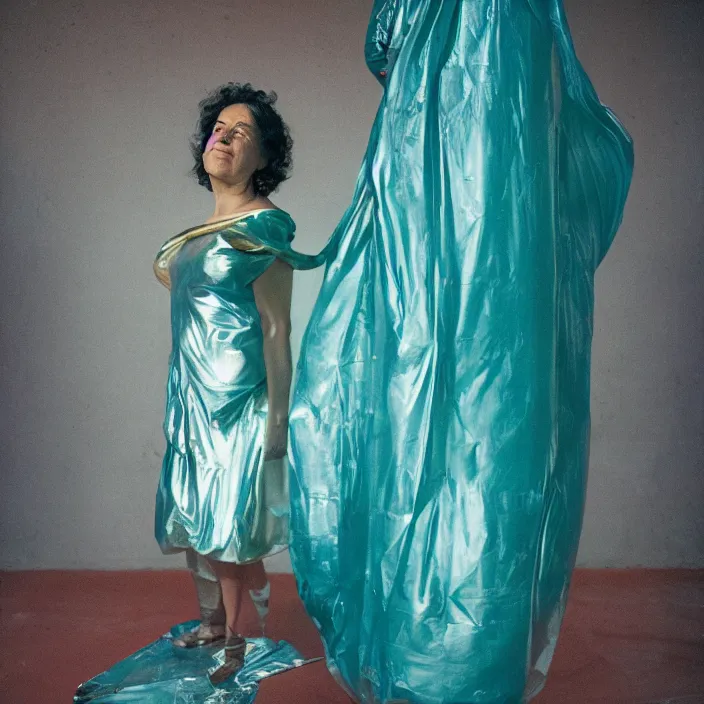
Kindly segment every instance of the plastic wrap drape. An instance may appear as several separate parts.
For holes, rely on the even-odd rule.
[[[354,696],[363,702],[510,703],[530,698],[542,686],[556,643],[581,530],[589,445],[589,381],[594,273],[619,225],[632,171],[632,142],[611,112],[601,105],[574,52],[560,0],[401,0],[375,3],[367,40],[367,63],[386,86],[352,203],[335,234],[336,247],[303,342],[292,414],[292,557],[301,595],[325,642],[330,669]]]
[[[226,562],[248,563],[286,548],[289,538],[287,468],[283,459],[264,461],[263,452],[269,408],[268,387],[282,382],[267,372],[262,353],[263,333],[252,284],[278,258],[301,270],[318,265],[322,259],[301,254],[290,248],[296,227],[289,215],[277,209],[246,212],[230,219],[189,229],[168,241],[158,253],[154,269],[159,280],[171,289],[172,350],[170,355],[164,428],[167,444],[156,498],[155,535],[164,553],[187,549]]]
[[[253,704],[262,680],[316,661],[317,659],[306,659],[290,644],[285,641],[274,642],[265,638],[249,639],[245,666],[232,678],[216,688],[208,680],[207,671],[223,663],[224,651],[219,645],[188,649],[177,648],[173,644],[173,640],[196,628],[199,622],[191,621],[173,627],[170,632],[79,686],[73,699],[74,704]]]

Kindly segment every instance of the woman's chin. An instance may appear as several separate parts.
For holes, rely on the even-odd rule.
[[[233,185],[236,181],[232,174],[226,169],[219,169],[215,168],[207,171],[211,181],[216,181],[224,185]]]

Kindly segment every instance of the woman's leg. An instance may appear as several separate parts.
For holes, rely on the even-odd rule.
[[[225,612],[220,585],[217,577],[210,567],[206,558],[201,555],[197,555],[197,567],[191,573],[195,584],[198,598],[202,624],[215,628],[224,634],[225,618]]]
[[[250,590],[262,590],[267,586],[268,580],[263,561],[259,559],[259,561],[246,565],[247,578],[247,588]]]
[[[231,563],[220,562],[212,560],[210,564],[220,583],[225,613],[226,636],[225,645],[225,663],[209,673],[209,678],[212,684],[217,685],[228,679],[239,671],[244,663],[246,647],[246,640],[238,634],[237,625],[240,613],[242,592],[246,578],[246,571],[244,566]]]
[[[216,643],[225,637],[225,615],[220,586],[217,577],[210,567],[206,558],[190,548],[186,554],[186,561],[195,585],[200,610],[201,622],[196,632],[186,633],[173,641],[177,647],[195,647]]]
[[[237,635],[237,625],[241,608],[242,591],[246,577],[246,567],[242,565],[211,560],[210,564],[218,579],[222,595],[222,600],[225,612],[225,619],[226,633],[227,637]]]

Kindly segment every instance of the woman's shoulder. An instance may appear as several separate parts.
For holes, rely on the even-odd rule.
[[[274,237],[285,241],[293,239],[296,227],[293,219],[289,213],[278,207],[268,207],[252,211],[241,223],[245,227],[242,229],[249,229],[263,233],[266,232],[269,237]]]
[[[257,200],[252,209],[255,214],[259,213],[259,214],[275,218],[292,220],[291,215],[267,198],[263,197]]]

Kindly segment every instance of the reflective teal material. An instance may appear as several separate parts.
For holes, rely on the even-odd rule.
[[[167,444],[157,496],[155,534],[164,553],[193,548],[196,552],[222,561],[248,563],[283,549],[288,545],[288,471],[284,460],[262,461],[268,404],[261,324],[251,285],[278,257],[299,269],[317,265],[318,259],[294,252],[289,246],[296,226],[289,216],[281,211],[266,210],[214,225],[191,229],[166,243],[154,264],[159,279],[171,287],[172,350],[170,360],[164,428]]]
[[[556,643],[581,530],[589,447],[589,381],[594,273],[619,225],[632,171],[632,143],[612,113],[602,106],[576,58],[560,0],[401,0],[375,3],[367,41],[368,64],[386,86],[352,203],[336,232],[335,249],[303,343],[291,418],[292,557],[301,595],[325,642],[330,670],[362,702],[406,701],[439,704],[509,704],[527,700],[542,687]]]
[[[170,632],[79,687],[73,699],[75,704],[252,704],[255,700],[260,681],[267,678],[319,660],[319,657],[308,661],[286,641],[275,642],[262,638],[248,640],[248,651],[243,668],[232,678],[218,687],[212,687],[206,675],[208,668],[216,666],[221,659],[222,647],[210,646],[188,649],[176,648],[172,640],[197,627],[198,622],[188,622],[174,627]]]

